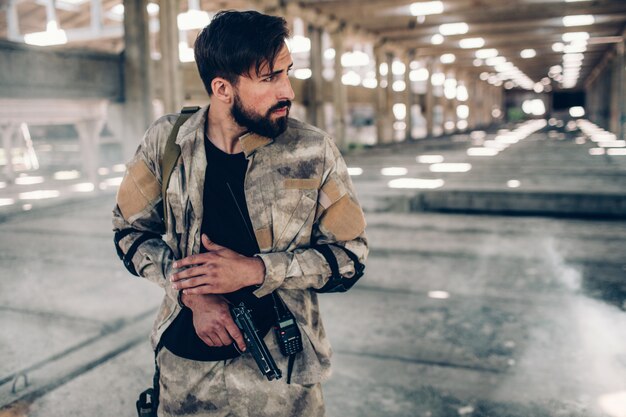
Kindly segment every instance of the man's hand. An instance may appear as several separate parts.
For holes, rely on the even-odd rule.
[[[214,347],[227,346],[235,342],[240,351],[245,351],[246,347],[243,337],[240,330],[234,322],[229,309],[228,303],[222,296],[214,295],[187,295],[183,294],[182,299],[183,303],[192,310],[193,316],[193,325],[198,336],[206,345]]]
[[[248,286],[262,284],[265,276],[265,266],[261,259],[254,257],[247,257],[210,241],[206,235],[202,235],[202,243],[208,252],[190,256],[175,262],[173,266],[178,269],[188,267],[188,268],[172,275],[173,288],[183,290],[183,294],[219,294],[230,293]]]

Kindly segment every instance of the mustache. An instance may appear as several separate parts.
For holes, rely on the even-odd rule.
[[[289,100],[284,100],[279,102],[273,106],[268,110],[268,113],[270,113],[281,108],[286,107],[289,109],[291,108],[292,102]]]

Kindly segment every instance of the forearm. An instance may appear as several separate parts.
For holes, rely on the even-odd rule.
[[[265,271],[264,279],[261,287],[254,292],[257,297],[261,297],[270,293],[276,289],[322,289],[332,277],[332,270],[326,259],[317,249],[309,248],[292,251],[277,252],[255,255],[264,261]],[[358,258],[358,262],[364,263],[368,252],[366,238],[364,234],[349,242],[339,242],[329,246],[336,260],[339,274],[346,279],[352,278],[355,273],[355,265],[342,247],[352,252]]]

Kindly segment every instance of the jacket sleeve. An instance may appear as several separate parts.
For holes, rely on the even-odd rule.
[[[116,248],[126,267],[133,274],[146,278],[164,288],[167,295],[176,300],[178,292],[172,289],[168,279],[171,272],[174,255],[171,249],[161,238],[165,229],[162,218],[163,212],[161,193],[161,176],[159,164],[160,146],[169,126],[167,122],[161,120],[154,123],[147,131],[135,155],[129,163],[117,194],[115,207],[113,211],[113,226]]]
[[[256,255],[264,261],[266,271],[263,284],[254,292],[258,298],[270,293],[276,289],[305,289],[310,288],[319,292],[335,292],[348,290],[361,275],[369,251],[365,231],[366,224],[363,212],[357,200],[355,191],[342,156],[331,138],[325,137],[325,165],[318,197],[317,205],[311,238],[311,245],[305,248],[298,248],[292,251],[263,253]]]

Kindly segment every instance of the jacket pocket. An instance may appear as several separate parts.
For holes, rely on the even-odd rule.
[[[291,188],[277,191],[277,198],[273,205],[272,212],[273,216],[273,230],[275,239],[273,243],[274,250],[287,250],[293,241],[297,240],[298,246],[309,244],[311,232],[317,201],[317,189],[303,189]]]

